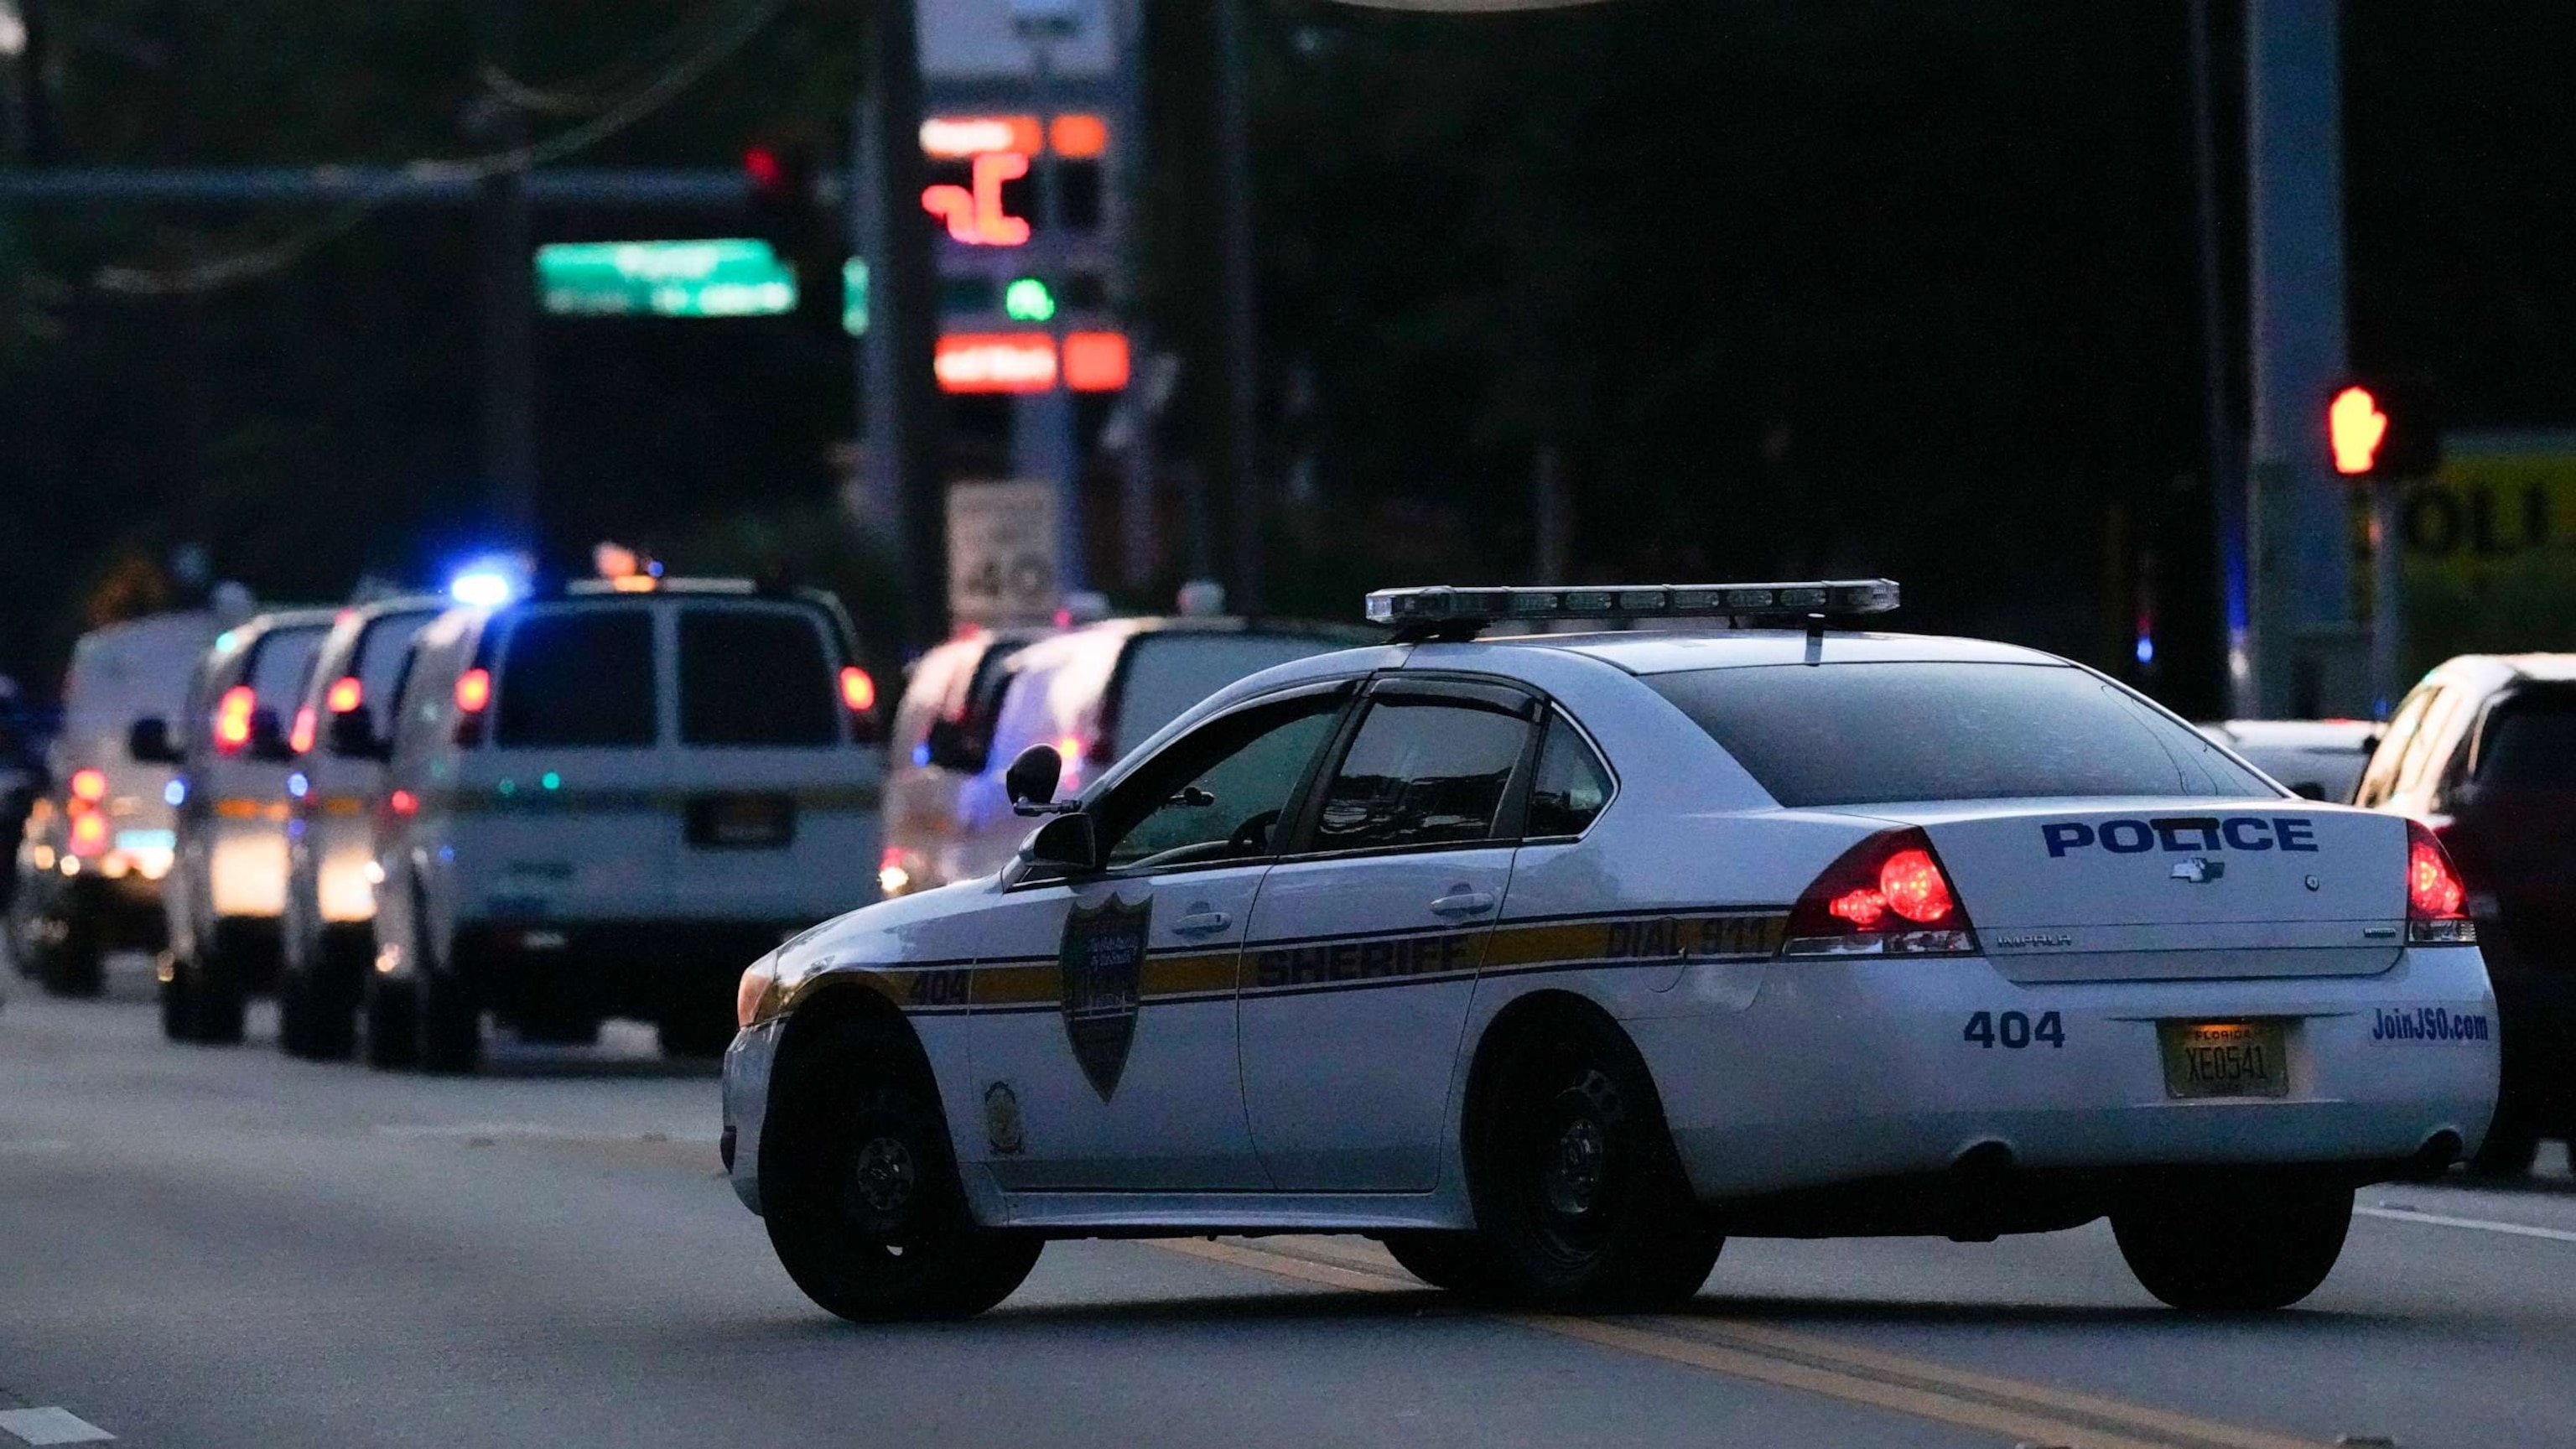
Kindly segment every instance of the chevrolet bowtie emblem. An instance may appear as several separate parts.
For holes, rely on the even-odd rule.
[[[2171,869],[2170,878],[2197,884],[2209,883],[2219,879],[2224,875],[2225,863],[2201,857],[2193,857],[2177,863]]]

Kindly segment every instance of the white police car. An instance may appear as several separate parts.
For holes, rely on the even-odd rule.
[[[793,1277],[820,1305],[853,1318],[978,1311],[1010,1293],[1050,1238],[1280,1231],[1369,1233],[1429,1283],[1541,1304],[1652,1304],[1695,1292],[1726,1235],[1945,1234],[1964,1240],[2071,1227],[2107,1214],[2141,1283],[2181,1308],[2279,1307],[2313,1291],[2339,1256],[2356,1184],[2441,1168],[2475,1147],[2493,1107],[2498,1057],[2489,984],[2448,858],[2419,825],[2295,798],[2157,706],[2091,670],[2030,650],[1979,641],[1826,630],[1827,619],[1893,608],[1896,585],[1879,581],[1598,590],[1400,590],[1369,600],[1395,640],[1272,668],[1196,706],[1050,814],[1001,875],[868,907],[796,937],[745,973],[725,1081],[727,1167]],[[1806,625],[1475,639],[1488,622],[1785,615]],[[1015,793],[1047,802],[1058,762],[1041,746],[1019,762]]]

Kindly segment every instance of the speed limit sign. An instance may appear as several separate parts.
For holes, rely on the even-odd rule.
[[[1056,563],[1059,533],[1054,485],[1042,480],[952,483],[948,495],[949,606],[952,617],[961,622],[996,624],[1044,621],[1052,616],[1060,601]]]

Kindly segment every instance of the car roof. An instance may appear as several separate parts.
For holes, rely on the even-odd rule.
[[[2576,653],[2528,653],[2507,655],[2476,654],[2456,656],[2441,663],[2424,677],[2424,684],[2438,683],[2491,691],[2524,682],[2559,683],[2576,682]]]
[[[1811,655],[1810,636],[1803,630],[1692,629],[1615,631],[1583,634],[1533,634],[1480,639],[1471,644],[1443,646],[1438,656],[1445,665],[1459,662],[1463,651],[1491,652],[1498,664],[1516,650],[1549,649],[1588,656],[1638,676],[1714,668],[1821,663],[1890,662],[1936,662],[2064,665],[2066,661],[2042,651],[1990,641],[1940,636],[1834,631],[1824,634]]]
[[[2224,742],[2260,748],[2359,751],[2372,742],[2381,727],[2377,722],[2362,720],[2298,720],[2258,719],[2225,721],[2202,726],[2204,731],[2218,734]]]

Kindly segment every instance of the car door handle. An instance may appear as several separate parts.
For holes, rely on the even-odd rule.
[[[1493,910],[1496,898],[1489,892],[1478,890],[1463,890],[1435,899],[1430,908],[1435,914],[1450,918],[1456,918],[1480,915]]]
[[[1207,935],[1225,930],[1231,923],[1231,916],[1224,911],[1204,910],[1183,915],[1174,921],[1172,928],[1176,934],[1189,935]]]

